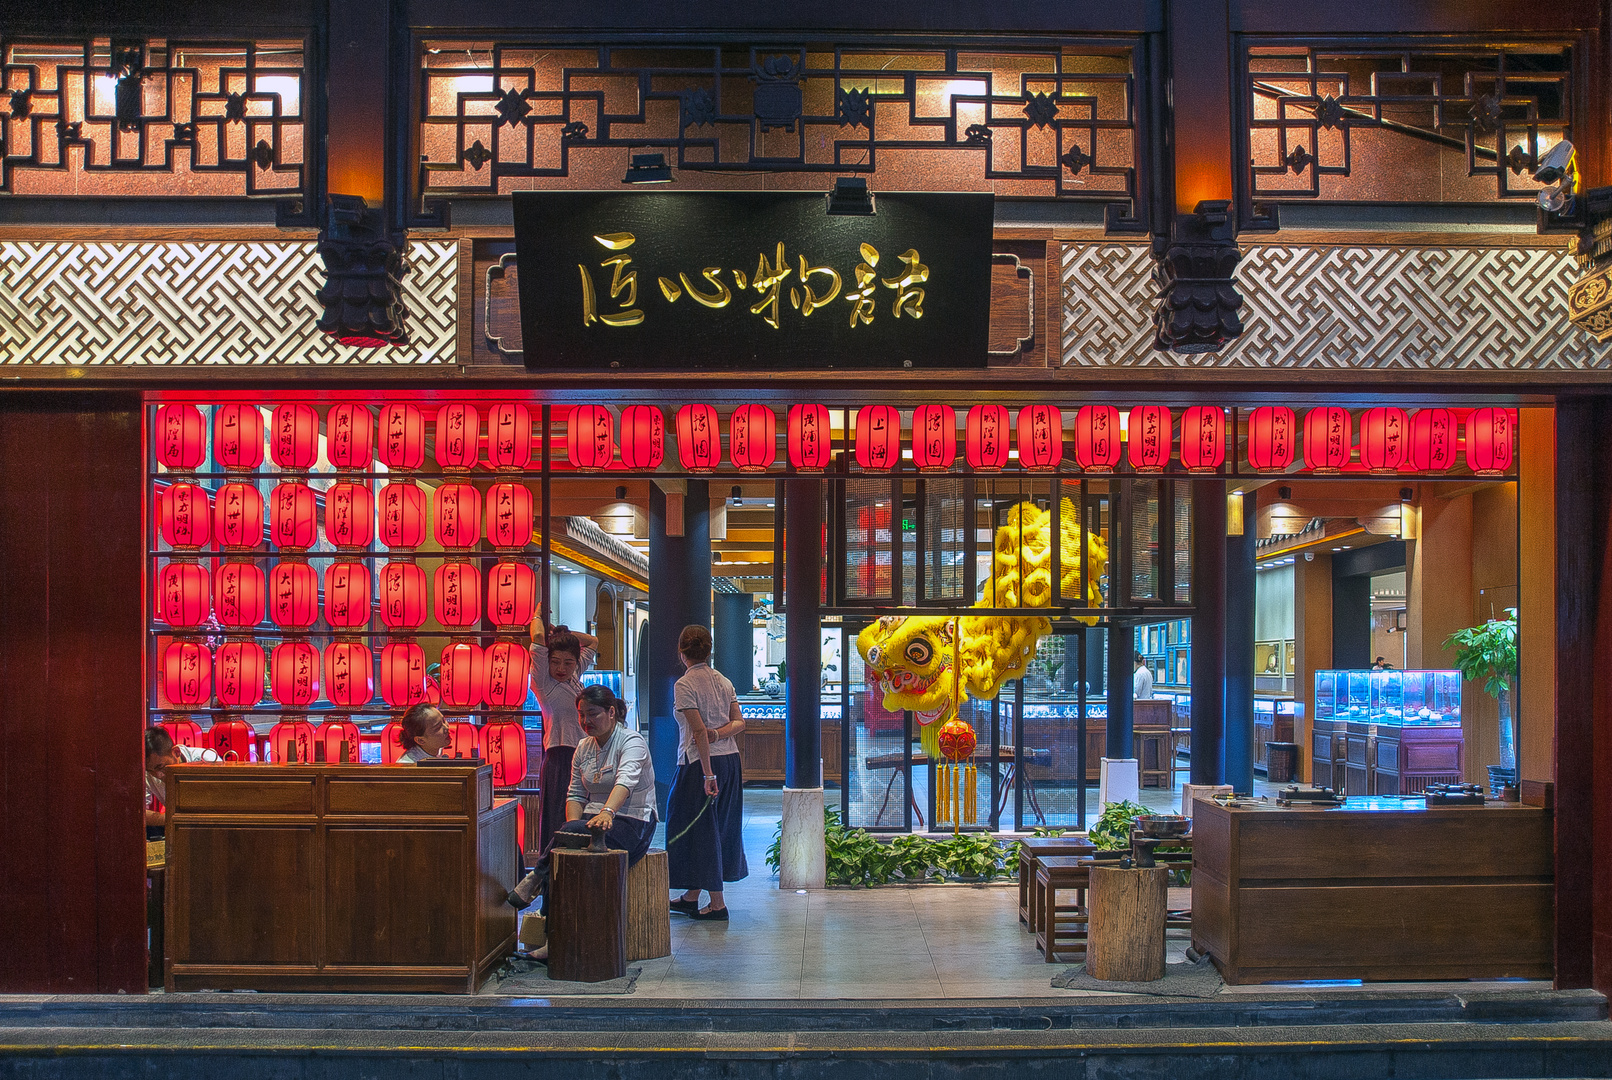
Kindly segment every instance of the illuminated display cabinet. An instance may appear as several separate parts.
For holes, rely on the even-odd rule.
[[[1328,670],[1315,673],[1315,717],[1312,747],[1312,777],[1315,785],[1332,787],[1352,796],[1415,794],[1431,783],[1460,783],[1464,775],[1464,742],[1461,724],[1461,676],[1456,670]]]

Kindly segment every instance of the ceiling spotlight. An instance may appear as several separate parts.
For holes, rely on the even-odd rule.
[[[1532,177],[1536,182],[1549,185],[1538,193],[1537,198],[1540,207],[1549,213],[1564,215],[1573,213],[1578,176],[1573,143],[1563,138],[1553,146],[1540,161]]]
[[[836,179],[834,189],[827,196],[827,214],[831,216],[866,216],[875,214],[874,198],[868,187],[866,179],[861,177],[841,177]]]
[[[644,184],[667,183],[673,181],[672,172],[666,161],[664,154],[659,153],[635,154],[631,156],[631,164],[623,178],[623,183],[632,184]]]
[[[731,489],[731,497],[735,506],[743,505],[742,490],[740,486],[734,485]]]

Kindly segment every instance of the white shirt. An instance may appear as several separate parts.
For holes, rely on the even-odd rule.
[[[1150,700],[1154,698],[1154,680],[1148,666],[1144,665],[1136,668],[1133,677],[1133,697],[1138,700]]]
[[[591,667],[597,655],[595,650],[585,647],[580,650],[579,672],[564,680],[555,680],[549,673],[549,651],[543,642],[533,642],[532,649],[531,688],[538,698],[543,716],[544,750],[559,746],[576,747],[585,736],[578,713],[577,699],[584,689],[578,675]]]
[[[629,790],[629,798],[615,814],[649,822],[655,820],[654,798],[655,778],[647,741],[642,733],[628,729],[618,721],[603,747],[591,736],[586,736],[579,744],[574,757],[567,801],[583,802],[585,820],[602,811],[615,786],[623,786]]]
[[[685,717],[685,710],[698,711],[709,733],[729,722],[730,706],[737,701],[733,685],[723,674],[704,662],[690,666],[674,687],[674,708],[680,732],[678,764],[698,761],[699,757],[692,731]],[[710,740],[708,754],[712,757],[739,752],[735,739],[731,736]]]
[[[146,809],[155,810],[166,803],[165,784],[163,775],[145,772]],[[196,762],[217,762],[221,760],[216,752],[207,748],[196,748],[176,744],[175,748],[179,754],[181,763]]]

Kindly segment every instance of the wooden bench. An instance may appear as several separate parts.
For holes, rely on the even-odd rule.
[[[1039,893],[1034,887],[1036,871],[1035,863],[1038,857],[1091,854],[1095,847],[1088,839],[1072,836],[1059,837],[1029,837],[1020,841],[1019,864],[1019,920],[1029,931],[1034,932],[1038,925]]]
[[[670,955],[671,949],[668,864],[665,850],[651,850],[628,871],[627,937],[626,959],[631,962]]]
[[[1088,856],[1049,856],[1036,859],[1036,883],[1039,920],[1036,926],[1036,943],[1047,963],[1059,962],[1059,950],[1066,948],[1085,951],[1089,917],[1086,905],[1086,891],[1089,886],[1090,870],[1095,860]],[[1063,891],[1075,891],[1077,900],[1072,905],[1058,903],[1058,894]]]

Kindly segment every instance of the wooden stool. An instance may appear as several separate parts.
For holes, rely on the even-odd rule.
[[[626,976],[627,852],[621,851],[594,852],[551,847],[552,873],[548,902],[547,927],[550,948],[549,973],[552,979],[563,981],[598,982]]]
[[[671,953],[669,894],[667,853],[663,850],[651,850],[629,870],[627,880],[627,948],[626,958],[629,962],[666,956]]]
[[[1058,962],[1059,947],[1066,946],[1085,951],[1088,919],[1084,896],[1090,880],[1090,872],[1095,860],[1088,856],[1047,856],[1036,859],[1036,889],[1040,894],[1037,901],[1039,918],[1036,925],[1036,943],[1047,963]],[[1074,905],[1059,905],[1057,898],[1058,891],[1074,890],[1078,896]]]
[[[1096,849],[1089,839],[1072,836],[1059,837],[1031,837],[1020,840],[1019,865],[1019,920],[1030,932],[1034,932],[1039,923],[1037,915],[1039,892],[1034,888],[1036,871],[1035,862],[1038,857],[1088,854]]]
[[[1143,869],[1125,869],[1115,866],[1092,866],[1089,875],[1091,897],[1085,970],[1094,978],[1109,981],[1155,981],[1165,976],[1165,927],[1169,870],[1161,866]]]

